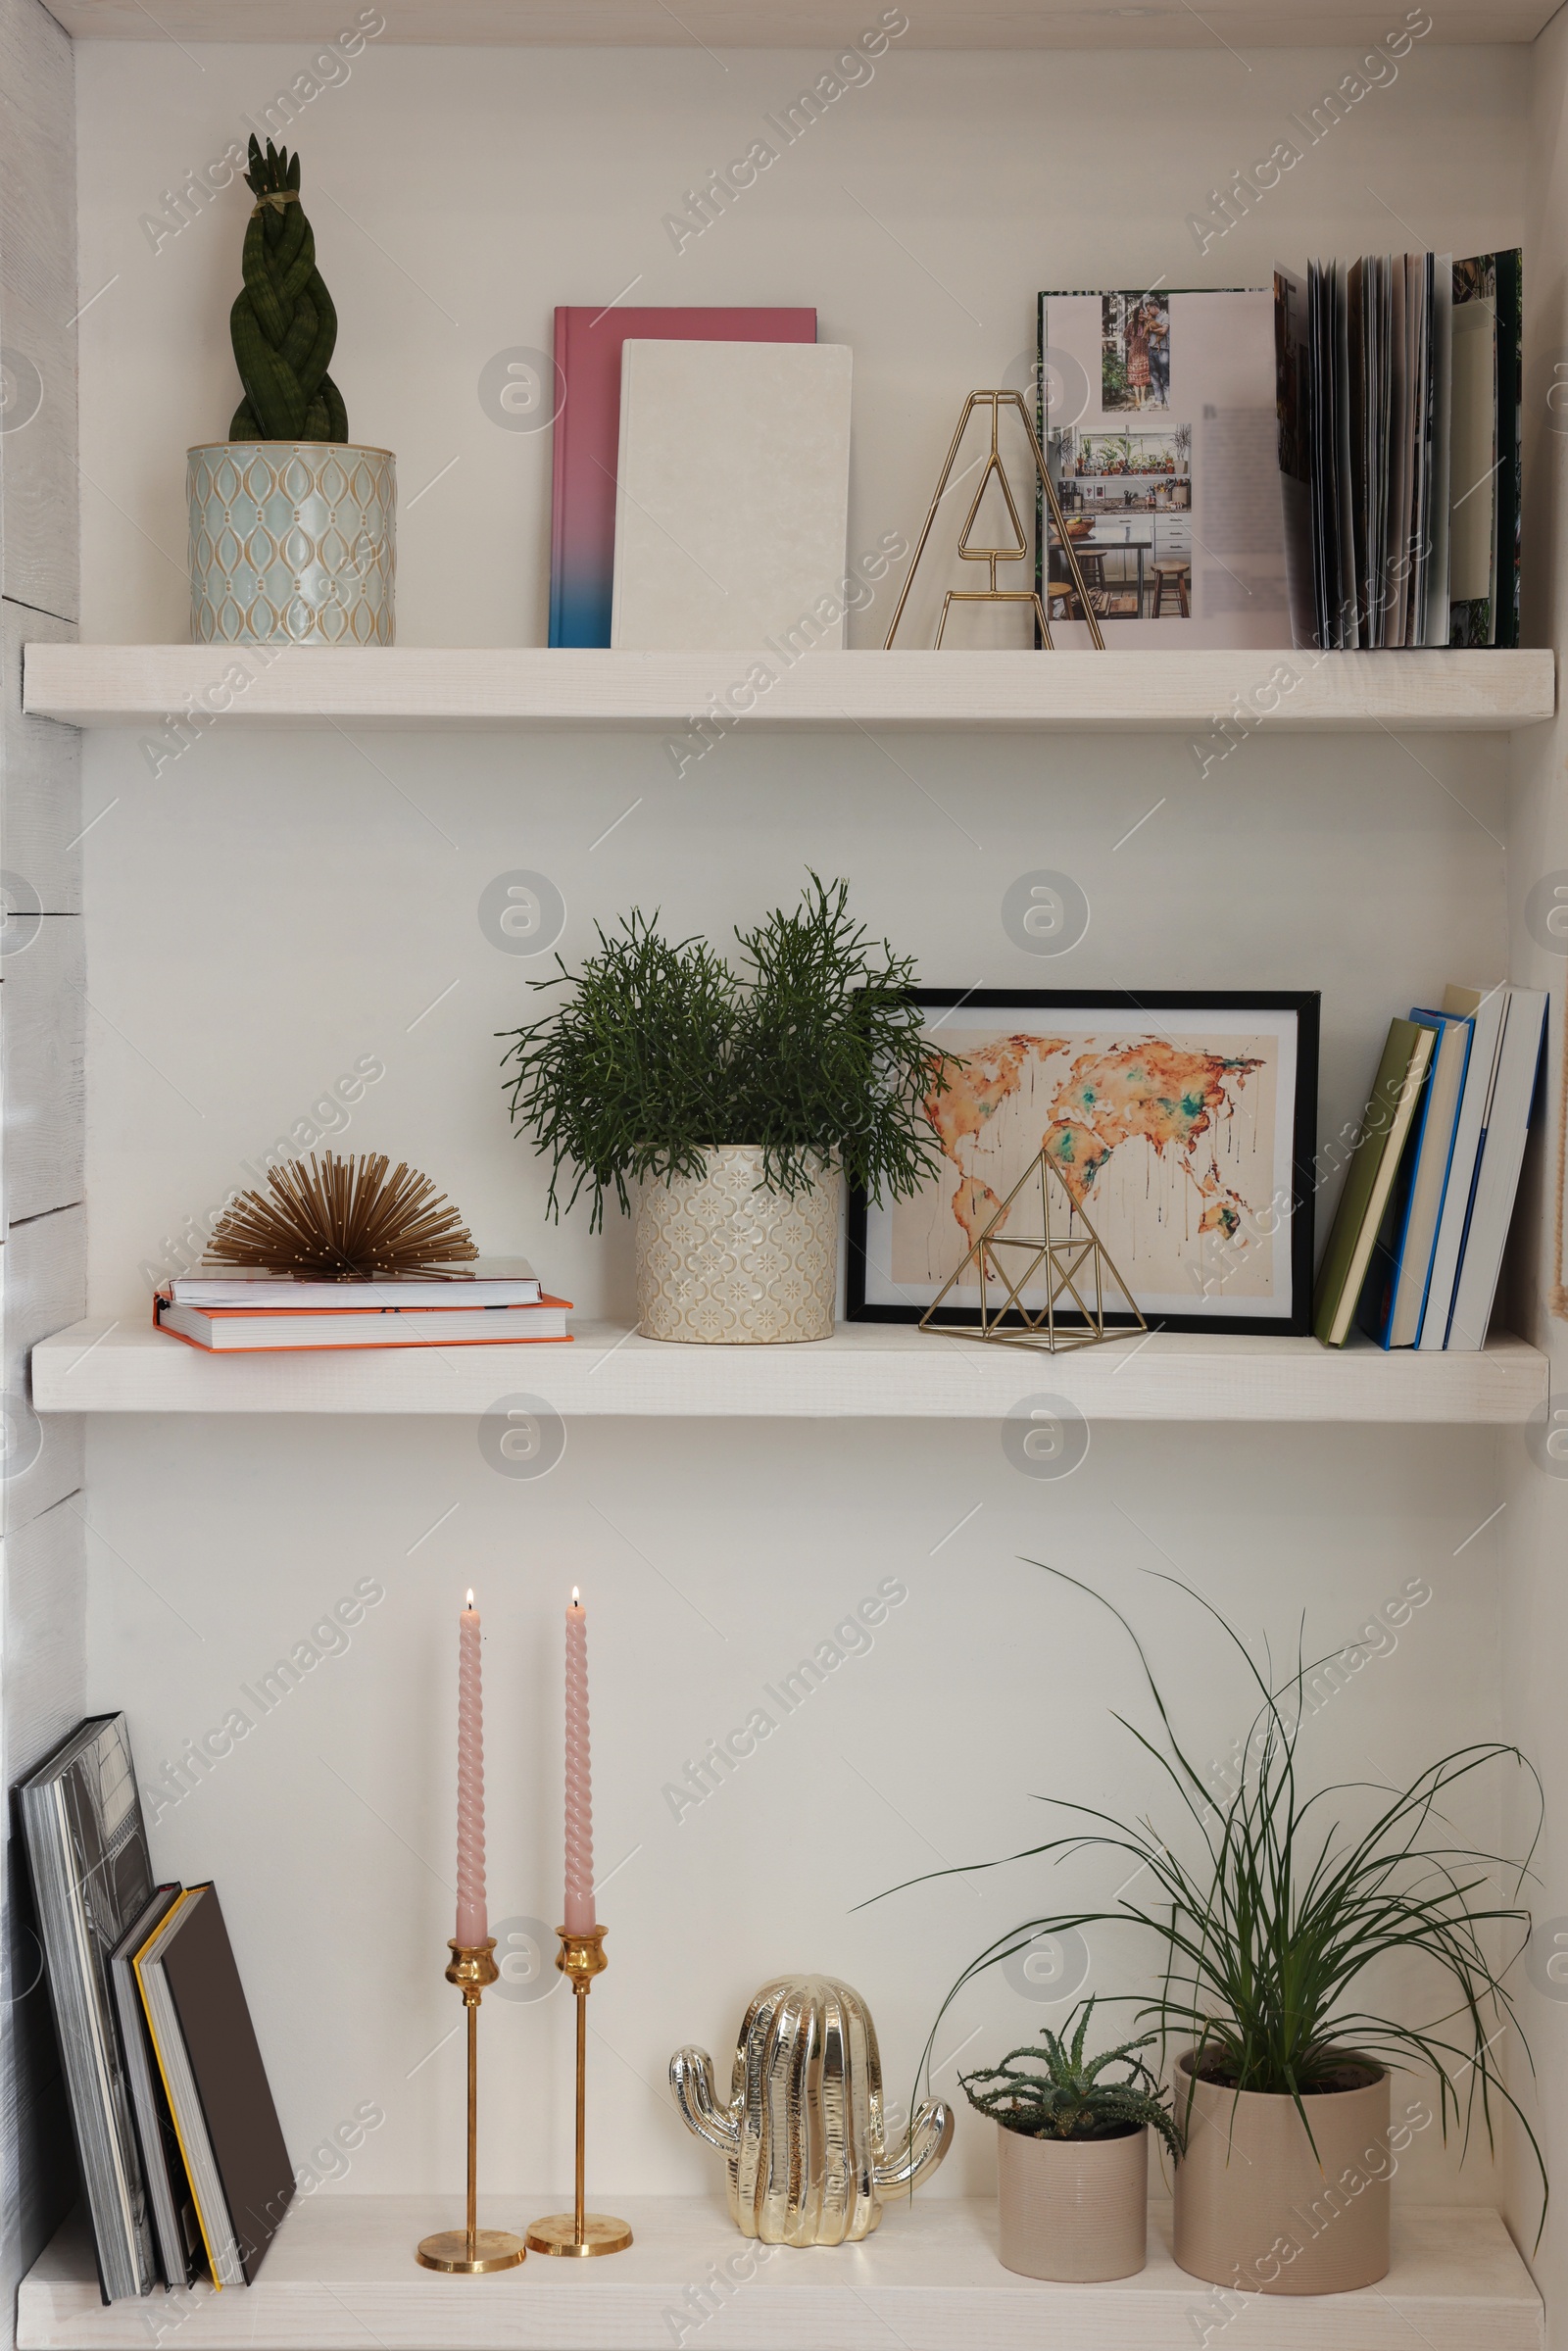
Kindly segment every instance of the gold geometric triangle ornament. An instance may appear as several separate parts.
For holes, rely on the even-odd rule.
[[[1058,1169],[1043,1149],[990,1219],[923,1316],[918,1327],[942,1335],[1050,1352],[1065,1352],[1148,1329],[1145,1320],[1083,1209],[1075,1205]],[[978,1319],[972,1324],[939,1325],[933,1319],[946,1298],[966,1280],[980,1289]],[[1039,1184],[1040,1218],[1037,1232],[1004,1232],[1001,1229],[1025,1189]],[[1106,1293],[1121,1298],[1131,1315],[1131,1324],[1105,1329]],[[1043,1274],[1046,1296],[1042,1305],[1026,1305],[1024,1294]],[[1057,1315],[1070,1313],[1083,1318],[1063,1323]],[[1054,1211],[1053,1184],[1062,1197]]]
[[[1008,388],[971,391],[961,414],[885,639],[884,650],[892,650],[911,589],[968,428],[970,417],[978,410],[990,412],[990,452],[959,534],[956,553],[961,562],[988,564],[988,586],[970,590],[951,589],[945,596],[934,648],[940,650],[954,605],[1030,605],[1042,648],[1054,650],[1046,605],[1036,587],[1004,587],[999,584],[998,564],[1028,563],[1030,552],[1019,510],[1001,453],[999,434],[1003,409],[1015,413],[1027,433],[1033,471],[1027,502],[1033,505],[1037,489],[1045,507],[1044,527],[1047,539],[1053,527],[1069,574],[1079,613],[1085,618],[1094,649],[1105,650],[1096,607],[1103,598],[1087,586],[1033,420],[1021,394]],[[993,479],[999,486],[1011,533],[1010,541],[981,543],[976,536],[982,503]]]

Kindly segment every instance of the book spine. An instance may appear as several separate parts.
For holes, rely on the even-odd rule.
[[[552,526],[549,624],[548,645],[557,649],[564,643],[563,618],[565,554],[565,493],[568,422],[568,309],[557,305],[554,317],[554,356],[562,404],[552,429]]]

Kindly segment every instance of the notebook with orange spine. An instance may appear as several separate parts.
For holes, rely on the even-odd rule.
[[[176,1302],[167,1289],[154,1295],[154,1329],[205,1351],[224,1353],[282,1351],[333,1351],[368,1347],[401,1347],[570,1343],[564,1320],[572,1303],[544,1294],[535,1304],[445,1307],[377,1305],[299,1308],[268,1306],[198,1307]]]

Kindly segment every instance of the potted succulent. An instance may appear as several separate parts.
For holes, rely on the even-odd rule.
[[[848,883],[823,884],[814,872],[796,911],[776,911],[738,938],[744,963],[738,972],[705,940],[668,941],[635,909],[585,959],[581,970],[531,984],[573,992],[556,1012],[508,1033],[512,1125],[552,1155],[549,1210],[557,1217],[588,1192],[592,1230],[601,1228],[608,1193],[629,1213],[628,1180],[642,1184],[634,1233],[639,1331],[659,1340],[726,1344],[822,1340],[833,1333],[841,1200],[846,1177],[874,1200],[911,1195],[935,1158],[922,1098],[947,1084],[948,1055],[931,1051],[909,994],[913,964],[884,942],[874,948],[848,910]]]
[[[1149,2130],[1155,2129],[1174,2158],[1181,2154],[1181,2140],[1164,2092],[1137,2052],[1155,2042],[1152,2033],[1086,2059],[1085,2050],[1094,1997],[1069,2014],[1059,2033],[1042,2027],[1042,2049],[1030,2043],[1009,2052],[999,2064],[958,2078],[972,2105],[997,2124],[1001,2261],[1010,2272],[1059,2282],[1093,2282],[1124,2278],[1142,2270],[1146,2261]],[[1119,2079],[1106,2078],[1113,2065],[1124,2069]]]
[[[936,2024],[971,1978],[1024,1950],[1037,1936],[1092,1927],[1134,1927],[1152,1941],[1160,1987],[1141,2003],[1173,2062],[1172,2112],[1186,2149],[1175,2171],[1174,2257],[1184,2270],[1222,2285],[1278,2294],[1322,2294],[1376,2282],[1389,2269],[1389,2182],[1413,2135],[1434,2118],[1424,2096],[1402,2095],[1399,2118],[1391,2119],[1390,2071],[1407,2069],[1433,2086],[1443,2134],[1462,2121],[1465,2147],[1478,2110],[1491,2145],[1496,2104],[1516,2117],[1547,2189],[1538,2138],[1498,2068],[1497,2040],[1518,2023],[1504,1976],[1530,1936],[1530,1914],[1517,1901],[1536,1845],[1513,1861],[1462,1842],[1446,1813],[1477,1776],[1512,1764],[1541,1795],[1539,1779],[1516,1747],[1488,1739],[1446,1753],[1403,1787],[1325,1786],[1308,1795],[1298,1773],[1298,1735],[1318,1704],[1312,1678],[1328,1660],[1305,1661],[1279,1688],[1206,1600],[1173,1576],[1157,1575],[1203,1608],[1244,1662],[1259,1703],[1235,1772],[1204,1775],[1183,1745],[1136,1633],[1114,1604],[1063,1570],[1045,1571],[1102,1605],[1131,1639],[1158,1722],[1150,1736],[1123,1724],[1160,1770],[1177,1814],[1166,1830],[1054,1797],[1081,1825],[1008,1859],[1108,1852],[1123,1887],[1113,1900],[1031,1920],[981,1952],[951,1988]],[[1434,2016],[1416,2025],[1358,2001],[1373,1997],[1366,1976],[1391,1960],[1420,1962],[1439,1989]]]
[[[393,639],[395,460],[386,450],[350,444],[344,401],[327,370],[336,340],[337,316],[317,265],[313,232],[300,199],[301,157],[268,143],[265,155],[252,135],[246,180],[256,199],[243,240],[243,286],[230,311],[230,336],[243,391],[225,441],[187,451],[192,639],[198,642],[389,645]]]

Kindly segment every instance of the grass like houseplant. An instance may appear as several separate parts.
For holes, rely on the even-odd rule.
[[[1115,1926],[1139,1930],[1150,1943],[1159,1984],[1138,2006],[1178,2052],[1175,2117],[1195,2148],[1220,2146],[1222,2192],[1241,2198],[1241,2170],[1224,2153],[1245,2113],[1271,2108],[1275,2137],[1283,2116],[1305,2151],[1309,2188],[1338,2185],[1342,2196],[1272,2278],[1253,2278],[1268,2291],[1321,2291],[1319,2256],[1343,2248],[1377,2203],[1400,2147],[1395,2131],[1381,2162],[1345,2186],[1324,2138],[1337,2109],[1402,2068],[1435,2083],[1442,2134],[1461,2126],[1465,2148],[1479,2117],[1491,2146],[1499,2110],[1516,2118],[1547,2186],[1540,2143],[1502,2073],[1496,2043],[1518,2025],[1505,1975],[1528,1939],[1531,1916],[1519,1899],[1535,1849],[1506,1857],[1462,1840],[1446,1812],[1485,1773],[1523,1772],[1540,1810],[1540,1781],[1518,1748],[1503,1741],[1475,1741],[1446,1753],[1401,1788],[1352,1782],[1306,1788],[1297,1761],[1310,1677],[1326,1659],[1308,1662],[1298,1643],[1296,1668],[1281,1685],[1203,1597],[1178,1579],[1149,1570],[1203,1610],[1250,1677],[1257,1708],[1234,1788],[1214,1787],[1180,1737],[1141,1641],[1121,1610],[1077,1578],[1048,1566],[1045,1572],[1104,1607],[1129,1639],[1155,1716],[1152,1733],[1113,1716],[1156,1769],[1174,1808],[1170,1823],[1125,1822],[1101,1808],[1058,1797],[1045,1799],[1077,1819],[1073,1829],[1004,1858],[1010,1861],[1107,1854],[1123,1884],[1112,1899],[1037,1915],[982,1950],[949,1990],[936,2025],[967,1983],[1047,1934]],[[1428,2018],[1412,2024],[1375,2001],[1368,1972],[1406,1958],[1422,1961],[1441,1988]],[[1271,2243],[1254,2213],[1243,2264]],[[1193,2172],[1191,2155],[1177,2170],[1179,2260],[1183,2183]],[[1188,2132],[1195,2115],[1218,2131]]]
[[[1146,2257],[1149,2129],[1156,2131],[1174,2157],[1181,2152],[1181,2139],[1165,2094],[1139,2053],[1158,2037],[1152,2033],[1086,2057],[1087,2035],[1097,2001],[1092,1997],[1069,2015],[1058,2033],[1045,2026],[1039,2048],[1031,2043],[1008,2052],[998,2065],[959,2077],[971,2104],[997,2124],[1001,2261],[1008,2270],[1060,2281],[1087,2282],[1128,2276],[1143,2268]]]
[[[557,1217],[587,1194],[591,1230],[602,1228],[607,1197],[630,1212],[629,1182],[645,1186],[637,1229],[640,1327],[651,1337],[718,1340],[823,1336],[831,1329],[839,1192],[844,1179],[876,1200],[912,1195],[936,1159],[924,1097],[945,1086],[949,1056],[929,1046],[911,994],[913,959],[871,938],[850,911],[848,883],[811,876],[798,906],[737,932],[738,965],[702,938],[672,941],[637,909],[607,933],[574,974],[557,956],[557,976],[531,985],[569,992],[558,1009],[506,1034],[512,1124],[551,1158],[548,1209]]]

